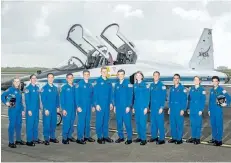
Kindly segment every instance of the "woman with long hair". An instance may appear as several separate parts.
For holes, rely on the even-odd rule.
[[[150,98],[149,85],[148,85],[143,81],[144,77],[143,73],[140,71],[138,71],[135,75],[135,79],[136,81],[134,85],[134,100],[133,111],[135,114],[135,118],[138,137],[133,141],[137,143],[140,142],[140,145],[146,145],[147,141],[146,140],[146,131],[147,115]]]
[[[1,96],[1,99],[3,103],[7,106],[8,106],[8,109],[9,123],[8,131],[9,145],[7,145],[11,148],[16,148],[16,145],[23,145],[27,144],[21,139],[22,118],[22,114],[23,116],[25,115],[24,108],[22,102],[22,94],[20,88],[21,88],[20,83],[20,79],[16,77],[16,78],[13,79],[13,82],[12,87],[11,87],[4,92]],[[16,143],[14,140],[14,133],[16,130]]]

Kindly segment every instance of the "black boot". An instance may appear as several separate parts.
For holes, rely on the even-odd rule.
[[[26,142],[26,145],[29,146],[35,146],[35,144],[32,140],[31,142]]]
[[[193,143],[197,140],[195,138],[191,138],[185,141],[188,143]]]
[[[132,141],[136,143],[141,142],[141,139],[140,138],[137,138]]]
[[[157,142],[158,141],[158,137],[156,138],[152,138],[147,141],[149,142]]]
[[[50,142],[55,143],[59,143],[59,139],[58,141],[55,137],[55,139],[50,139]]]
[[[147,141],[146,140],[142,140],[140,143],[140,145],[146,145],[147,143]]]
[[[90,137],[88,138],[84,138],[84,141],[92,142],[96,142],[94,141],[96,140]]]
[[[119,143],[124,142],[124,138],[118,138],[115,142],[115,143]]]
[[[9,143],[8,147],[12,148],[16,148],[17,147],[15,143]]]
[[[22,140],[20,141],[16,141],[15,144],[18,145],[26,145],[26,142]]]
[[[100,144],[105,144],[105,141],[101,138],[96,140],[98,141],[97,142]]]
[[[76,139],[73,137],[71,138],[66,139],[71,142],[76,142]]]
[[[216,142],[212,145],[217,146],[222,146],[222,141],[214,141]]]
[[[173,139],[171,139],[167,141],[169,142],[167,143],[174,143],[178,140]]]
[[[103,140],[109,143],[113,143],[114,142],[111,138],[107,137],[108,138],[103,138]]]
[[[50,142],[47,140],[45,140],[44,144],[46,145],[50,145]]]
[[[69,144],[69,141],[66,139],[67,140],[63,139],[62,138],[62,143],[65,144]]]
[[[182,144],[184,142],[182,140],[178,140],[174,143],[177,144]]]
[[[159,140],[155,143],[158,145],[165,144],[165,140]]]
[[[85,144],[87,144],[85,143],[87,142],[82,139],[79,140],[78,138],[76,141],[76,143],[84,145]]]
[[[196,145],[200,144],[200,139],[196,139],[194,142],[195,146]]]
[[[127,145],[131,144],[132,142],[132,140],[126,140],[125,143]]]

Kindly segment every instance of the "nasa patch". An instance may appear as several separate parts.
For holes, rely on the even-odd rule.
[[[50,92],[51,92],[51,89],[47,90]]]
[[[77,83],[75,87],[78,88],[79,86]]]
[[[207,91],[202,91],[202,95],[203,93],[205,96],[206,92]]]
[[[67,91],[70,91],[70,88],[67,88]]]
[[[86,88],[86,85],[84,85],[84,88]]]
[[[16,94],[19,92],[15,91],[15,95]]]
[[[146,88],[150,88],[150,85],[146,85]]]
[[[188,90],[184,89],[184,92],[187,93],[187,91]]]
[[[162,89],[165,90],[166,88],[166,86],[162,86]]]
[[[105,84],[103,83],[105,82],[101,82],[101,85]]]
[[[117,89],[119,89],[119,86],[117,86]]]
[[[133,85],[132,84],[128,84],[128,87],[133,87]]]
[[[222,93],[225,94],[228,92],[225,90],[223,90]]]
[[[29,90],[27,89],[25,89],[25,93],[29,93]]]

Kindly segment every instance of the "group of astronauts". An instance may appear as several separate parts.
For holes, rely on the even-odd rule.
[[[40,90],[36,83],[36,75],[30,75],[30,83],[25,90],[25,112],[22,102],[22,94],[20,90],[20,79],[16,77],[13,81],[13,86],[4,92],[1,97],[3,103],[8,106],[9,124],[8,132],[9,138],[9,147],[16,148],[16,145],[25,145],[32,146],[43,143],[48,146],[50,142],[59,143],[59,141],[56,137],[57,112],[62,111],[63,120],[62,131],[62,144],[68,144],[74,142],[81,144],[86,144],[86,142],[95,142],[90,133],[91,112],[96,112],[96,127],[97,141],[99,144],[112,143],[115,141],[108,136],[109,128],[110,110],[114,111],[116,115],[118,138],[115,143],[119,143],[124,142],[128,145],[134,142],[143,145],[147,145],[146,131],[147,117],[147,113],[150,112],[151,126],[151,137],[147,142],[156,142],[156,144],[165,144],[164,109],[166,98],[166,87],[160,80],[160,74],[157,70],[153,74],[153,81],[150,85],[143,81],[144,77],[142,72],[138,71],[135,75],[136,82],[132,85],[125,77],[125,71],[121,69],[117,73],[118,81],[114,86],[107,77],[108,73],[106,66],[101,69],[101,76],[93,83],[89,82],[90,74],[88,70],[83,70],[83,79],[76,84],[73,83],[74,77],[71,73],[66,75],[67,84],[63,85],[59,94],[58,88],[53,84],[54,78],[54,74],[50,73],[47,74],[47,84]],[[170,89],[168,103],[169,109],[168,111],[172,138],[168,141],[169,143],[182,144],[182,139],[184,128],[184,114],[189,103],[189,109],[191,128],[191,138],[186,141],[189,143],[200,144],[201,131],[202,125],[202,114],[205,107],[206,97],[206,93],[201,83],[200,77],[194,76],[194,85],[188,91],[180,82],[180,75],[176,73],[173,77],[173,85]],[[210,119],[212,131],[212,139],[208,142],[218,146],[222,145],[223,125],[223,107],[230,105],[231,99],[226,90],[219,86],[219,77],[215,76],[211,78],[214,86],[210,91],[208,114],[210,115]],[[38,138],[38,130],[40,106],[40,97],[42,104],[44,142]],[[21,138],[22,116],[26,116],[26,132],[27,140],[25,143]],[[132,113],[135,114],[136,129],[138,137],[132,141]],[[6,97],[10,94],[16,95],[16,102],[15,106],[11,106]],[[217,95],[224,95],[227,101],[221,106],[217,104]],[[76,114],[78,115],[77,130],[77,141],[73,136]],[[125,125],[127,138],[124,137],[123,125]],[[16,130],[16,141],[14,141],[14,133]]]

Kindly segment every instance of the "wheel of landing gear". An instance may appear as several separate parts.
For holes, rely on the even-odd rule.
[[[62,121],[62,117],[61,113],[57,113],[57,126],[59,126],[60,125]]]

